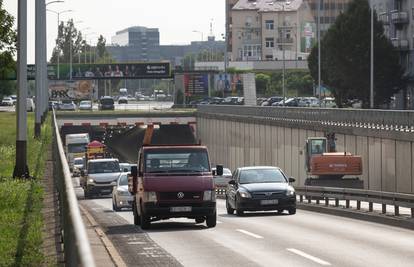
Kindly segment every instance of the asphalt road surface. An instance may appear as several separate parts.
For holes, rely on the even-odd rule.
[[[123,258],[127,258],[131,254],[137,255],[149,248],[155,251],[151,256],[144,253],[150,261],[158,257],[165,261],[153,262],[152,266],[173,265],[194,266],[365,266],[414,266],[414,231],[407,230],[374,223],[299,210],[296,215],[291,216],[286,214],[280,215],[273,213],[248,213],[244,218],[226,214],[224,200],[218,200],[218,226],[209,230],[204,224],[196,225],[193,220],[183,219],[176,219],[152,223],[152,229],[145,232],[133,225],[133,216],[131,211],[113,212],[111,198],[101,198],[89,200],[82,200],[81,204],[89,210],[99,223],[105,223],[105,229],[119,228],[123,230],[118,234],[120,238],[113,243]],[[151,244],[131,249],[130,246],[150,242]],[[138,265],[137,261],[126,260],[127,265],[131,266]],[[110,232],[110,238],[114,239],[114,231]]]

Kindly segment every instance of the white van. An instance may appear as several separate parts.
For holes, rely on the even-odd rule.
[[[35,106],[34,102],[32,98],[27,98],[27,111],[29,112],[33,112],[35,110]]]
[[[72,170],[74,158],[81,158],[85,156],[86,148],[86,147],[90,142],[89,134],[87,133],[82,133],[80,134],[70,134],[66,135],[65,141],[66,149],[66,156],[70,167]]]

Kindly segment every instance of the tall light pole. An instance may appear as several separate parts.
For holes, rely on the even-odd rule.
[[[318,10],[317,15],[318,13],[317,28],[318,47],[318,90],[319,94],[320,106],[322,105],[321,92],[321,32],[320,34],[321,28],[321,0],[318,0]]]
[[[16,132],[16,150],[15,167],[13,173],[13,177],[29,177],[29,171],[27,165],[27,110],[26,112],[27,104],[26,100],[27,96],[27,0],[18,0],[18,12],[17,57],[17,80],[18,92],[17,107],[16,111],[17,115]]]
[[[373,0],[371,0],[371,37],[370,60],[370,108],[373,109],[374,109],[374,5]]]
[[[57,26],[58,24],[57,31],[57,43],[58,41],[60,36],[59,33],[60,15],[66,13],[73,12],[73,10],[65,10],[58,12],[53,10],[47,9],[47,11],[51,12],[57,15]],[[59,81],[60,77],[60,49],[58,43],[57,45],[58,52],[57,61],[57,78]]]
[[[290,3],[290,1],[288,1],[280,4],[282,4],[282,16],[283,14],[282,21],[282,39],[281,37],[282,45],[283,62],[282,81],[283,99],[283,106],[285,106],[286,97],[285,74],[286,70],[285,61],[285,31],[286,33],[285,28],[285,5],[289,5]]]

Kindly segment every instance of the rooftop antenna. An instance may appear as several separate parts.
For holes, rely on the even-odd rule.
[[[211,19],[210,24],[210,36],[214,36],[213,31],[213,19]]]

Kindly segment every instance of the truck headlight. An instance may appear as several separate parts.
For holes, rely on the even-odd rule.
[[[249,192],[245,191],[239,191],[240,196],[243,198],[251,198],[251,194]]]
[[[144,201],[147,202],[157,202],[157,197],[156,192],[145,192],[144,195]]]
[[[203,197],[203,201],[214,201],[216,197],[215,195],[215,191],[213,190],[206,190],[208,191],[204,191]]]
[[[94,179],[90,178],[88,180],[89,183],[94,183],[95,182]]]
[[[286,194],[286,196],[294,196],[295,195],[295,191],[293,187],[289,186],[287,189]]]

